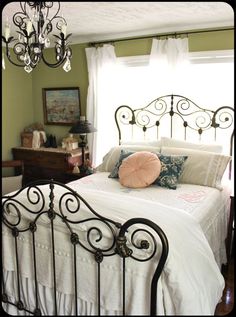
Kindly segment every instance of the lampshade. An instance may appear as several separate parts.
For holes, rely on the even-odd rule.
[[[95,132],[98,130],[95,128],[94,128],[92,124],[87,121],[89,120],[85,120],[85,117],[80,117],[80,120],[74,125],[73,125],[69,131],[69,133],[78,134],[85,134]]]

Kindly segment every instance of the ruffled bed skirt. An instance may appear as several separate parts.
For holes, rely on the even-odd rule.
[[[54,294],[53,289],[48,288],[39,284],[38,290],[39,300],[39,306],[41,310],[42,315],[55,315],[54,300]],[[66,294],[61,293],[57,292],[57,315],[75,315],[75,302],[74,295]],[[34,285],[32,281],[28,278],[22,278],[21,281],[22,297],[22,301],[26,307],[33,311],[35,308]],[[11,271],[5,271],[4,274],[5,285],[7,285],[7,289],[6,291],[9,296],[9,300],[15,304],[15,298],[12,294],[17,294],[17,286],[15,273]],[[78,315],[98,315],[97,303],[92,303],[79,298],[77,298],[77,305]],[[14,306],[3,302],[3,308],[8,314],[13,315],[33,315],[24,311],[20,311]],[[122,311],[110,310],[106,310],[101,307],[101,315],[122,315]]]

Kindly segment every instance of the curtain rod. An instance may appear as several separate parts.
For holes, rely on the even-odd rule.
[[[203,33],[212,32],[225,31],[234,30],[233,26],[232,28],[213,29],[207,30],[192,31],[188,31],[169,33],[164,33],[160,34],[152,35],[137,37],[128,38],[124,38],[109,40],[104,41],[90,42],[89,45],[92,46],[99,44],[113,43],[118,42],[134,40],[141,39],[145,39],[158,37],[167,36],[176,36],[185,34],[187,35],[197,33]]]

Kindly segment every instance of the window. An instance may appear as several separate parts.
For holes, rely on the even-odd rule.
[[[118,132],[115,124],[114,115],[116,109],[121,105],[127,105],[133,108],[139,108],[146,105],[156,98],[163,95],[176,94],[186,96],[201,107],[213,110],[221,106],[228,106],[233,107],[234,103],[234,66],[233,51],[211,51],[209,52],[198,52],[190,53],[190,65],[185,69],[181,68],[180,72],[176,81],[174,81],[174,87],[170,85],[171,78],[164,72],[159,72],[153,71],[149,65],[149,55],[117,58],[118,62],[118,66],[112,73],[112,80],[110,79],[115,90],[111,90],[109,86],[103,91],[106,96],[111,95],[111,101],[109,101],[106,111],[100,112],[101,120],[99,121],[108,123],[110,127],[105,130],[110,132],[103,134],[101,127],[99,131],[102,136],[97,151],[97,162],[101,163],[102,158],[107,152],[110,147],[118,144]],[[198,137],[195,132],[192,141],[196,141]],[[224,152],[229,153],[227,148]],[[204,141],[207,141],[204,136]],[[210,142],[212,141],[212,136]]]
[[[164,73],[158,74],[153,73],[148,65],[149,57],[148,55],[143,56],[127,57],[118,58],[120,66],[119,69],[119,103],[132,105],[135,107],[140,107],[148,103],[153,99],[159,96],[172,93],[176,94],[180,94],[188,97],[198,104],[210,109],[217,108],[222,105],[230,106],[234,105],[234,62],[232,49],[225,51],[220,51],[198,52],[190,53],[190,64],[187,70],[181,75],[174,89],[176,91],[170,91],[169,83],[169,78]]]
[[[233,50],[221,51],[197,52],[190,53],[190,65],[179,76],[179,80],[176,81],[174,91],[170,88],[168,76],[164,73],[154,73],[149,66],[149,55],[141,56],[118,58],[119,64],[119,74],[117,79],[119,84],[119,95],[116,104],[120,105],[124,104],[136,108],[142,107],[146,105],[154,99],[160,96],[170,94],[179,94],[187,97],[201,107],[214,110],[222,106],[234,107],[234,54]],[[222,138],[218,138],[218,142],[224,145],[224,152],[229,154],[229,142],[226,143]],[[212,135],[211,135],[208,142],[212,142]],[[196,141],[195,137],[196,133],[192,140]]]

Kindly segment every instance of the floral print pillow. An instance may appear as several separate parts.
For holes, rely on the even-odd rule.
[[[108,177],[111,178],[119,178],[118,171],[119,173],[119,168],[121,165],[123,160],[132,154],[136,152],[132,151],[127,151],[122,149],[120,153],[120,155],[119,159],[115,165],[113,169],[109,175]]]
[[[158,156],[161,162],[161,171],[159,176],[154,183],[154,184],[158,185],[162,187],[166,187],[170,189],[176,189],[177,187],[178,180],[183,170],[184,164],[187,158],[187,156],[170,155],[166,155],[158,154]]]

